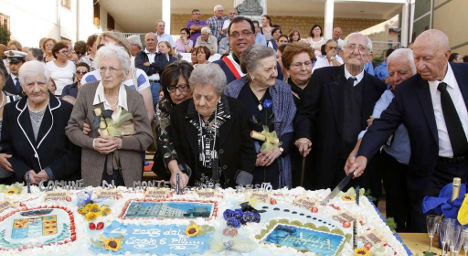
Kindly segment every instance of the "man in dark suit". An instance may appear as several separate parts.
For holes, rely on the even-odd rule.
[[[8,57],[10,73],[3,89],[3,90],[8,96],[15,95],[20,95],[21,97],[22,91],[21,85],[19,81],[18,74],[20,68],[25,61],[26,53],[19,51],[10,50],[5,52],[6,56]]]
[[[366,121],[372,113],[373,107],[386,88],[383,82],[364,72],[364,65],[368,62],[372,49],[372,43],[369,38],[359,33],[351,33],[345,40],[344,47],[340,54],[345,64],[338,67],[326,67],[315,71],[310,80],[304,92],[303,106],[299,109],[295,122],[296,144],[303,155],[307,155],[312,145],[312,170],[307,171],[308,180],[311,184],[312,189],[318,189],[334,187],[344,176],[343,167],[348,155],[356,144],[359,132],[367,126]],[[367,185],[368,181],[360,184]]]
[[[357,157],[349,168],[344,168],[347,173],[354,172],[354,176],[358,177],[364,172],[368,159],[372,158],[391,133],[402,123],[407,127],[411,146],[411,156],[408,169],[407,180],[408,195],[410,204],[409,232],[425,232],[426,227],[425,220],[422,210],[422,199],[428,195],[437,195],[443,186],[452,182],[453,177],[461,177],[463,183],[468,180],[468,113],[467,109],[468,95],[468,64],[447,63],[451,53],[447,36],[441,31],[433,29],[424,32],[416,38],[413,47],[415,63],[418,73],[397,87],[395,97],[389,107],[384,111],[379,119],[375,119],[362,141]]]

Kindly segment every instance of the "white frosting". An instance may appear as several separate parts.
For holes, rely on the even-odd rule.
[[[368,233],[373,233],[383,240],[384,248],[389,255],[407,255],[405,250],[376,212],[371,202],[365,197],[361,196],[359,206],[353,201],[343,201],[340,195],[333,199],[325,206],[318,204],[331,192],[328,190],[308,191],[302,188],[273,190],[269,193],[269,197],[275,200],[264,202],[257,200],[251,201],[251,205],[258,210],[266,210],[267,212],[261,214],[261,222],[244,225],[239,228],[237,237],[222,236],[222,232],[226,227],[226,222],[223,217],[223,212],[227,209],[235,209],[240,208],[240,204],[248,199],[251,191],[245,191],[239,194],[235,189],[229,188],[224,190],[220,189],[213,190],[214,196],[208,198],[201,196],[195,191],[188,191],[179,196],[171,190],[167,200],[182,200],[217,201],[217,216],[207,219],[203,218],[189,219],[153,219],[149,218],[131,219],[119,219],[129,200],[140,200],[145,199],[144,191],[140,189],[129,189],[122,187],[117,188],[123,198],[115,199],[97,199],[95,192],[101,188],[88,187],[83,190],[68,191],[72,201],[49,202],[43,202],[44,194],[37,187],[32,186],[30,195],[25,187],[19,195],[6,195],[0,194],[0,200],[8,199],[13,201],[17,208],[9,208],[0,213],[0,218],[18,209],[22,207],[33,208],[44,206],[58,205],[73,211],[76,234],[76,241],[61,245],[43,246],[43,248],[30,248],[22,251],[14,250],[0,251],[0,255],[13,255],[17,256],[26,255],[95,255],[90,249],[90,238],[97,238],[102,231],[90,230],[84,217],[78,213],[78,195],[84,191],[94,191],[92,200],[97,200],[99,205],[108,205],[111,209],[111,213],[107,217],[100,216],[93,223],[103,222],[107,226],[116,220],[124,224],[147,225],[157,224],[162,225],[167,224],[188,225],[192,220],[199,225],[209,225],[215,228],[213,237],[225,241],[242,237],[248,238],[259,245],[254,250],[244,255],[276,255],[280,256],[289,255],[316,255],[312,252],[302,253],[293,248],[287,247],[278,247],[272,244],[262,243],[255,238],[274,219],[284,219],[304,223],[313,223],[316,227],[325,226],[332,230],[337,228],[352,236],[353,226],[345,228],[340,221],[334,220],[332,216],[342,213],[348,213],[362,222],[357,224],[359,237]],[[317,202],[318,213],[293,204],[294,199],[299,196]],[[341,251],[340,255],[353,255],[352,240],[344,244]],[[0,231],[8,229],[11,225],[11,217],[0,223]],[[202,255],[219,255],[208,250]],[[128,252],[122,255],[135,255]],[[58,215],[59,218],[67,217]],[[359,247],[363,246],[361,241]]]

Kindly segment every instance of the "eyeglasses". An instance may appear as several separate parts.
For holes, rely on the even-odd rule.
[[[114,73],[119,72],[117,71],[123,70],[118,68],[112,67],[100,67],[99,70],[102,73],[104,73],[109,70],[109,72]]]
[[[71,51],[67,50],[62,50],[57,52],[64,54],[67,54]]]
[[[368,53],[369,49],[368,47],[361,45],[353,44],[350,44],[346,45],[346,47],[347,48],[353,51],[357,48],[360,53]]]
[[[253,34],[253,32],[249,30],[244,30],[240,32],[236,31],[232,32],[230,35],[230,37],[234,38],[238,38],[241,34],[242,35],[246,37],[249,36]]]
[[[76,73],[79,74],[85,74],[89,71],[83,71],[77,70]]]
[[[333,49],[337,50],[338,48],[339,47],[331,46],[327,46],[327,50],[328,49],[332,50]]]
[[[308,61],[304,62],[296,62],[291,64],[292,67],[296,68],[300,68],[304,65],[307,68],[312,66],[312,61]]]
[[[167,87],[167,91],[170,93],[172,93],[176,92],[177,89],[182,92],[184,92],[190,88],[189,84],[180,84],[177,86],[171,86]]]

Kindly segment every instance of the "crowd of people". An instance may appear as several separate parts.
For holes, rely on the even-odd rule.
[[[74,180],[82,178],[86,185],[98,186],[104,181],[127,187],[142,179],[145,152],[149,147],[155,150],[153,170],[158,177],[180,187],[218,184],[223,187],[269,182],[274,188],[303,186],[308,189],[332,188],[349,173],[354,176],[353,185],[372,189],[377,195],[383,183],[387,194],[387,215],[395,218],[399,231],[423,231],[425,227],[421,204],[423,196],[435,194],[454,177],[461,177],[463,182],[468,181],[468,76],[468,64],[459,64],[460,56],[451,52],[447,36],[440,30],[429,30],[420,34],[409,48],[389,49],[382,64],[375,69],[375,75],[366,72],[366,66],[372,59],[372,41],[360,32],[351,33],[341,40],[342,30],[337,26],[333,31],[333,38],[325,39],[320,25],[313,25],[308,38],[302,39],[297,29],[286,35],[264,14],[260,24],[231,11],[229,17],[223,16],[223,6],[214,7],[214,15],[205,22],[200,20],[200,10],[194,9],[186,28],[180,29],[181,37],[174,43],[171,36],[164,33],[164,20],[156,21],[155,32],[146,33],[143,46],[139,36],[124,37],[118,32],[108,32],[90,36],[86,42],[78,42],[74,45],[49,38],[40,41],[41,48],[22,48],[19,42],[11,40],[5,48],[6,63],[0,61],[0,87],[1,91],[0,116],[0,178],[2,183],[23,182],[37,184],[43,180]],[[192,53],[191,63],[180,59],[179,53]],[[213,61],[209,57],[220,52],[221,57]]]

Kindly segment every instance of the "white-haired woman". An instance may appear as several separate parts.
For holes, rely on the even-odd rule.
[[[230,83],[227,87],[225,94],[238,100],[246,109],[248,113],[249,125],[250,129],[258,132],[262,132],[266,126],[270,132],[275,131],[281,145],[266,147],[261,150],[259,141],[255,141],[257,150],[256,169],[254,173],[254,184],[265,182],[271,183],[274,188],[278,188],[286,186],[291,187],[292,183],[291,164],[289,152],[293,141],[293,120],[295,115],[296,109],[291,90],[288,84],[280,80],[276,79],[278,73],[274,49],[261,45],[255,45],[250,47],[241,54],[241,67],[243,72],[248,74],[247,75]]]
[[[202,185],[219,183],[223,187],[231,187],[237,184],[249,184],[251,180],[251,173],[254,169],[255,159],[255,154],[253,142],[249,135],[249,130],[247,117],[241,107],[234,99],[224,96],[224,89],[226,85],[226,77],[218,65],[214,64],[204,64],[196,67],[193,71],[189,79],[193,94],[192,99],[188,100],[177,105],[171,117],[170,135],[174,143],[175,149],[178,155],[178,161],[191,176],[184,174],[180,174],[180,186],[193,185]]]
[[[143,100],[140,94],[123,83],[130,71],[131,63],[128,53],[123,47],[112,44],[107,44],[98,50],[95,60],[95,64],[100,73],[101,81],[89,83],[81,89],[73,109],[66,131],[67,135],[73,143],[82,148],[82,177],[87,185],[98,186],[103,181],[112,182],[116,185],[132,186],[134,181],[141,180],[143,163],[142,154],[153,141],[150,124],[143,104]],[[87,134],[83,133],[83,121],[91,125],[91,131]],[[128,121],[122,123],[123,118]]]
[[[37,184],[42,180],[74,180],[79,178],[80,160],[79,148],[75,147],[68,139],[65,134],[65,127],[72,111],[72,105],[53,96],[48,90],[50,75],[45,64],[38,61],[28,61],[22,65],[19,71],[19,79],[25,95],[21,100],[9,103],[5,106],[2,125],[1,140],[1,152],[11,155],[8,161],[18,181],[28,181],[32,184]]]
[[[206,46],[210,51],[210,54],[214,54],[217,53],[218,49],[218,43],[216,37],[212,35],[212,33],[209,27],[203,27],[201,30],[201,36],[197,38],[197,40],[195,46],[196,47],[202,46]]]

